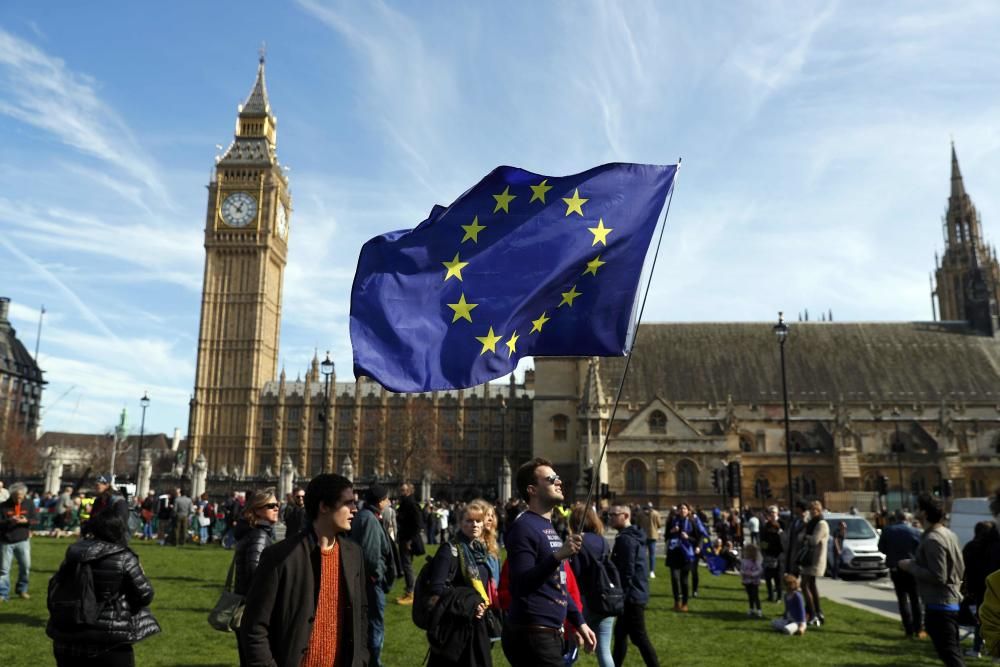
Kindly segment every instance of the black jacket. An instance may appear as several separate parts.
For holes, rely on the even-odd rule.
[[[485,618],[475,619],[476,608],[483,602],[481,595],[467,583],[448,544],[443,544],[432,559],[428,590],[429,594],[440,596],[430,615],[427,634],[430,645],[429,667],[491,667],[491,642]],[[485,583],[491,575],[486,565],[478,565],[480,579]]]
[[[616,538],[611,557],[613,563],[619,572],[627,603],[637,605],[646,605],[649,600],[649,574],[648,549],[645,542],[646,538],[645,534],[638,526],[631,525],[620,531]]]
[[[286,539],[292,537],[302,531],[305,521],[305,507],[296,505],[294,502],[286,506],[283,517],[283,521],[286,527],[286,531],[285,535]]]
[[[250,588],[254,573],[258,566],[262,552],[273,543],[273,530],[271,525],[262,525],[249,529],[239,536],[234,555],[235,570],[234,592],[241,595],[246,595]]]
[[[89,522],[100,514],[109,512],[121,519],[127,528],[129,524],[129,508],[128,503],[125,498],[119,495],[108,492],[96,497],[90,511],[90,515],[91,519],[85,521],[81,527],[81,533],[86,534],[89,528]]]
[[[311,529],[272,545],[263,552],[245,601],[245,609],[239,633],[241,654],[249,667],[297,667],[308,648],[319,593],[321,558],[315,534]],[[367,667],[369,658],[366,642],[367,622],[367,598],[364,585],[365,576],[360,546],[343,536],[338,536],[341,561],[341,592],[343,608],[340,618],[340,664],[355,667]]]
[[[143,572],[136,554],[127,547],[94,539],[84,539],[67,548],[65,563],[85,562],[90,564],[93,579],[95,599],[101,607],[97,622],[92,626],[86,626],[74,631],[59,630],[50,618],[45,632],[59,645],[83,645],[109,648],[124,643],[135,643],[160,631],[160,627],[148,607],[153,598],[153,588]]]
[[[400,498],[396,516],[397,526],[397,536],[400,544],[413,539],[419,535],[424,529],[423,513],[411,494]]]
[[[18,543],[30,538],[30,525],[35,521],[36,515],[34,504],[27,496],[21,501],[19,512],[28,518],[28,523],[19,523],[14,519],[16,504],[12,495],[7,500],[0,504],[0,543]]]

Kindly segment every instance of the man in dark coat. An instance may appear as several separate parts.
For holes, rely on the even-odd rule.
[[[886,555],[886,562],[897,598],[898,606],[906,637],[926,636],[923,630],[923,613],[916,580],[912,574],[898,568],[898,563],[903,560],[914,558],[920,543],[921,533],[917,528],[911,526],[902,510],[896,510],[891,519],[893,523],[883,530],[878,543],[878,550]]]
[[[298,534],[303,528],[305,524],[305,509],[304,505],[305,491],[300,488],[295,488],[292,494],[292,502],[285,507],[283,518],[286,528],[285,538],[288,539]]]
[[[412,561],[414,555],[420,555],[424,553],[424,547],[422,537],[424,528],[423,513],[413,497],[414,488],[411,484],[405,483],[400,488],[400,498],[397,513],[397,532],[401,566],[405,584],[404,595],[397,599],[397,603],[404,605],[412,605],[413,601],[414,577]]]
[[[364,566],[360,547],[346,537],[357,509],[351,481],[337,474],[322,474],[310,481],[305,494],[305,511],[309,525],[299,534],[272,545],[263,553],[245,602],[245,610],[239,633],[242,654],[249,666],[297,667],[303,664],[332,664],[367,667],[369,658],[366,642],[367,608]]]
[[[613,507],[609,513],[611,525],[619,531],[612,552],[611,559],[619,573],[625,598],[624,612],[615,625],[614,634],[613,658],[616,665],[622,665],[626,656],[629,638],[637,646],[647,667],[659,667],[658,657],[646,631],[645,610],[649,600],[649,564],[645,533],[638,527],[631,524],[629,506],[618,505]]]
[[[112,514],[122,520],[127,528],[129,521],[129,510],[128,503],[124,496],[114,492],[107,476],[99,476],[95,482],[95,486],[97,493],[90,514],[91,520],[98,515],[106,512]],[[86,534],[89,528],[86,521],[81,528],[81,534]]]

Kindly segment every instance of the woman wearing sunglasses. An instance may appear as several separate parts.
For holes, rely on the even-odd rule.
[[[235,550],[235,573],[234,592],[245,596],[248,592],[262,552],[274,542],[273,524],[277,523],[280,505],[276,499],[273,487],[254,493],[248,502],[244,514],[249,526],[242,535],[237,535],[238,541]]]

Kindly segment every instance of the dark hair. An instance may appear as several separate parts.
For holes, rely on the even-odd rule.
[[[319,513],[319,507],[321,502],[331,508],[339,504],[344,490],[353,488],[353,483],[345,477],[332,473],[325,473],[316,476],[309,482],[306,488],[304,505],[307,518],[311,521],[315,520]]]
[[[574,531],[581,527],[582,520],[582,532],[588,532],[603,536],[604,530],[604,525],[592,507],[586,507],[581,503],[577,503],[572,510],[570,518],[570,528]]]
[[[373,484],[365,491],[364,496],[365,503],[368,505],[376,505],[388,497],[388,489],[380,484]]]
[[[925,513],[928,521],[933,524],[940,523],[944,516],[943,506],[940,500],[926,493],[923,493],[918,496],[917,503],[918,509]]]
[[[976,522],[974,529],[974,539],[980,541],[994,541],[997,530],[995,522],[991,520]]]
[[[537,484],[537,479],[536,472],[537,468],[544,466],[552,466],[551,462],[543,458],[537,457],[521,465],[516,474],[516,485],[519,496],[527,502],[529,499],[528,486]]]
[[[902,523],[906,521],[906,515],[902,509],[896,509],[892,515],[893,521],[895,523]]]
[[[128,531],[125,522],[120,518],[109,511],[104,511],[98,513],[87,522],[86,527],[85,534],[90,536],[97,540],[125,546],[127,542]]]
[[[809,507],[808,503],[802,499],[796,500],[795,507],[800,511],[808,511]]]

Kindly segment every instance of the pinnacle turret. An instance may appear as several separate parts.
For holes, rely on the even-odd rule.
[[[258,71],[254,85],[245,101],[240,108],[240,116],[261,115],[270,115],[270,109],[265,80],[265,59],[262,54],[259,59]]]

